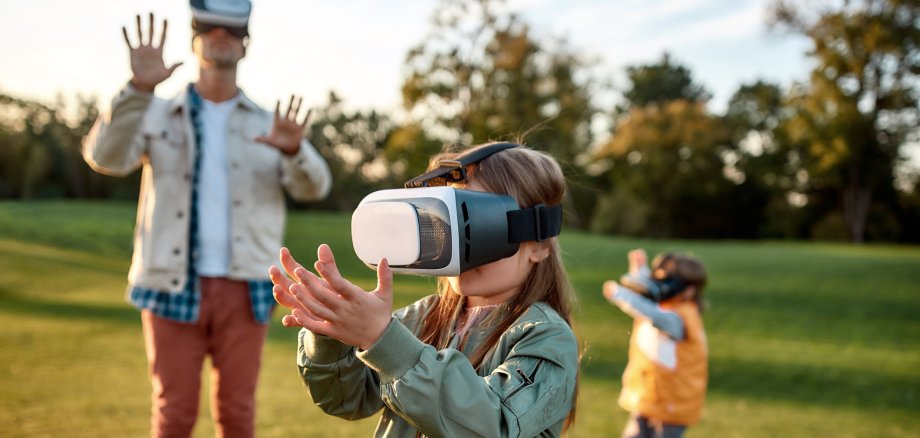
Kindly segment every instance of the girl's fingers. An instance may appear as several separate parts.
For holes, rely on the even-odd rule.
[[[282,325],[286,327],[303,327],[303,325],[297,318],[292,315],[284,315],[282,318]]]
[[[291,287],[291,292],[294,298],[308,311],[320,319],[326,321],[335,320],[335,313],[326,306],[321,300],[317,299],[312,290],[308,292],[308,288],[301,284],[296,284]]]
[[[328,284],[312,273],[300,267],[298,272],[305,280],[302,285],[311,295],[315,299],[331,310],[335,311],[341,308],[342,300],[342,296],[334,289],[327,286]]]
[[[305,321],[324,322],[324,320],[312,314],[301,309],[293,309],[292,314],[298,321],[302,323]]]
[[[293,257],[287,247],[282,247],[280,251],[280,260],[284,269],[290,277],[294,278],[301,282],[304,280],[300,279],[294,274],[297,268],[303,268]]]
[[[365,292],[341,276],[336,264],[334,256],[330,247],[325,244],[318,246],[318,260],[314,264],[315,269],[320,273],[331,289],[346,298],[353,298],[360,294]]]
[[[283,273],[279,268],[275,266],[271,266],[269,269],[269,276],[273,284],[277,285],[281,287],[286,291],[294,282]]]
[[[280,304],[285,307],[292,309],[301,305],[287,290],[278,285],[274,285],[272,290],[275,300]]]
[[[291,320],[298,321],[298,325],[316,334],[327,336],[334,337],[332,327],[328,323],[320,321],[308,320],[297,320],[293,315],[287,315],[286,318],[290,317]],[[284,323],[284,319],[282,322]]]
[[[378,290],[385,289],[392,289],[392,281],[393,279],[392,272],[389,266],[387,258],[383,258],[378,262],[377,271],[377,275],[378,279],[377,288]]]

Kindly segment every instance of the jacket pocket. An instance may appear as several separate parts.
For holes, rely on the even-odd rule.
[[[537,373],[543,361],[538,361],[529,375],[520,367],[515,367],[514,371],[521,380],[521,383],[508,392],[502,400],[506,402],[521,391],[526,389],[531,386],[534,385]]]
[[[148,157],[153,172],[155,176],[168,174],[173,175],[179,174],[180,175],[188,173],[190,169],[189,163],[190,153],[189,149],[190,143],[180,134],[173,130],[164,129],[159,131],[149,131],[143,133],[144,139],[147,143]]]

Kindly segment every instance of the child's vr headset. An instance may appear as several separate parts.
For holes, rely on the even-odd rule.
[[[625,275],[620,278],[620,284],[625,287],[635,292],[645,296],[655,302],[661,302],[673,297],[686,289],[687,285],[676,276],[669,276],[663,279],[655,279],[651,277],[639,277],[631,275]]]
[[[461,156],[454,160],[441,160],[435,169],[406,182],[404,189],[383,190],[371,193],[362,200],[352,215],[352,241],[357,257],[374,270],[381,258],[386,258],[394,272],[436,276],[456,276],[467,270],[514,255],[523,241],[541,241],[560,234],[562,221],[562,205],[547,207],[542,204],[522,210],[512,196],[507,195],[451,188],[446,185],[466,181],[466,167],[502,150],[520,146],[512,143],[496,143]]]
[[[667,272],[660,276],[663,278],[658,278],[646,268],[637,273],[633,274],[624,274],[620,279],[620,284],[625,287],[633,291],[645,296],[655,302],[661,302],[671,298],[684,291],[689,285],[680,278],[673,272]],[[657,266],[664,266],[670,261],[674,259],[673,254],[668,253],[663,256]],[[656,268],[657,271],[662,268]]]

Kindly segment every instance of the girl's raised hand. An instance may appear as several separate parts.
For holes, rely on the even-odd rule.
[[[648,262],[646,253],[644,249],[638,248],[640,249],[634,249],[628,252],[629,270],[629,274],[638,274],[641,267],[646,266]]]
[[[390,321],[392,308],[392,273],[385,258],[381,260],[377,270],[378,282],[375,290],[367,292],[342,277],[338,270],[332,250],[324,243],[317,250],[318,259],[313,266],[322,278],[303,268],[290,254],[286,247],[281,250],[281,264],[293,280],[286,278],[276,266],[270,269],[271,278],[275,285],[274,294],[279,303],[292,309],[291,314],[283,317],[282,322],[285,326],[301,326],[315,333],[331,337],[350,345],[365,349],[370,348],[380,337]]]

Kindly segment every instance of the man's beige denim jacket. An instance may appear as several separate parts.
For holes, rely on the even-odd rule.
[[[113,100],[110,112],[102,114],[84,140],[83,155],[88,164],[99,173],[115,176],[127,175],[142,166],[142,171],[132,260],[129,276],[130,285],[178,293],[186,282],[192,167],[194,163],[194,139],[187,106],[187,92],[183,91],[170,100],[158,98],[150,93],[141,92],[128,85]],[[267,134],[272,125],[273,113],[264,110],[241,93],[238,103],[228,117],[227,150],[231,203],[231,248],[229,278],[241,280],[265,279],[269,265],[276,263],[284,232],[286,205],[283,189],[295,200],[306,201],[323,199],[331,188],[331,174],[323,158],[308,141],[303,139],[299,153],[289,157],[274,148],[254,141],[254,137]]]

